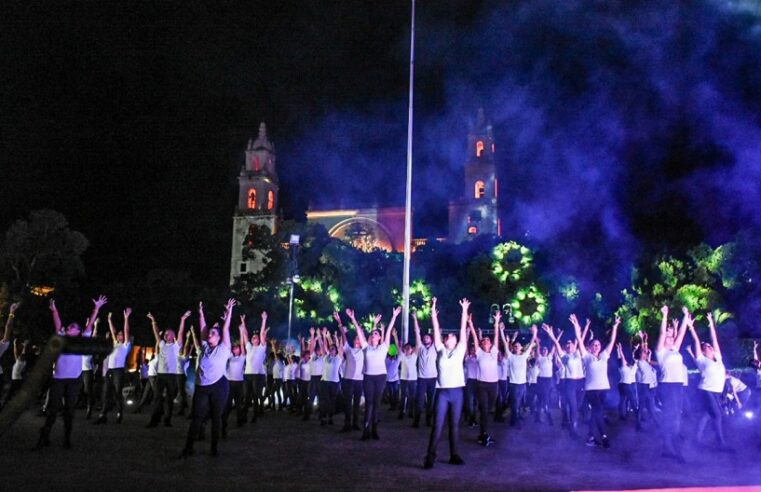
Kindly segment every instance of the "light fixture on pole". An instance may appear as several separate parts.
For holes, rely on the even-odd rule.
[[[298,267],[297,252],[300,240],[300,235],[292,234],[289,241],[289,251],[290,255],[289,262],[289,275],[286,280],[286,282],[289,286],[289,303],[288,326],[287,340],[290,341],[291,337],[292,319],[294,290],[295,284],[299,283],[300,279],[298,272]]]
[[[410,297],[410,269],[411,247],[412,238],[411,231],[411,198],[412,176],[412,162],[413,112],[414,52],[415,30],[415,0],[411,0],[410,57],[409,88],[408,125],[406,186],[405,205],[404,250],[403,275],[403,307],[402,330],[403,343],[408,343],[409,337],[409,321],[410,315],[409,311]]]

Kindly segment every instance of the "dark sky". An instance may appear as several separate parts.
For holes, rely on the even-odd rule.
[[[266,121],[278,152],[283,216],[300,219],[308,206],[402,204],[405,166],[409,4],[401,1],[277,2],[97,2],[75,4],[52,2],[4,2],[0,8],[0,229],[40,207],[62,211],[93,243],[85,258],[89,275],[106,281],[164,266],[191,271],[195,277],[224,283],[229,266],[231,218],[237,195],[236,180],[247,139],[255,135],[260,121]],[[733,2],[609,1],[455,2],[419,1],[415,149],[416,236],[446,233],[446,203],[459,192],[467,127],[481,104],[495,124],[508,235],[548,248],[563,244],[563,256],[551,259],[551,267],[599,282],[602,277],[622,278],[642,249],[726,240],[743,227],[759,227],[760,182],[761,62],[758,17]],[[600,258],[590,269],[589,258]]]

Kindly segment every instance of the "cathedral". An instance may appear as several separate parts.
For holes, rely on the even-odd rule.
[[[498,205],[498,181],[496,172],[495,147],[491,124],[485,117],[483,109],[479,109],[475,124],[467,134],[467,156],[464,168],[464,187],[461,197],[449,204],[449,231],[446,241],[458,244],[479,235],[502,235]],[[278,183],[275,148],[268,138],[265,124],[261,122],[257,139],[248,142],[245,152],[245,161],[238,176],[239,188],[238,204],[233,219],[233,235],[230,282],[242,274],[259,271],[262,267],[261,258],[256,256],[244,258],[244,242],[252,226],[267,226],[272,232],[276,232],[277,220]],[[307,210],[307,221],[324,225],[331,236],[341,239],[364,251],[378,249],[400,252],[404,250],[404,209],[399,207],[317,210]],[[413,248],[426,242],[422,239],[414,239]]]

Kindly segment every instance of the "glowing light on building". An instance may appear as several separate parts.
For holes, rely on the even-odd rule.
[[[483,180],[478,180],[475,182],[474,189],[474,196],[477,200],[478,199],[482,198],[485,194],[485,184]]]
[[[256,207],[256,191],[254,188],[250,188],[248,192],[248,196],[247,205],[249,209],[255,209]]]
[[[30,290],[31,293],[36,296],[46,296],[54,292],[55,288],[50,286],[33,286]]]
[[[271,189],[269,192],[268,190],[268,203],[267,208],[268,210],[272,210],[274,207],[274,193]]]
[[[483,141],[480,141],[480,140],[476,142],[476,156],[480,158],[484,150],[484,145]]]

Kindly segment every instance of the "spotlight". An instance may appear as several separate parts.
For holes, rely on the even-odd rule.
[[[752,411],[745,411],[743,414],[746,419],[753,419],[754,417],[754,412]]]

